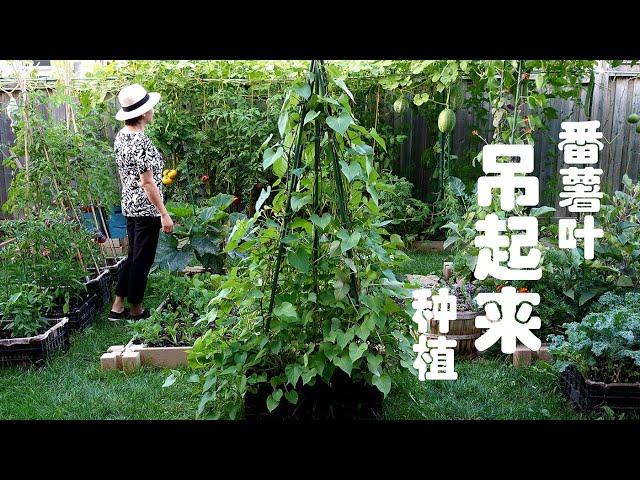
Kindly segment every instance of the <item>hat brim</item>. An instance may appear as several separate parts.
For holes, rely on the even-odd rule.
[[[144,104],[134,110],[126,112],[122,109],[119,110],[115,116],[116,120],[124,121],[125,120],[137,117],[144,114],[156,105],[159,101],[161,97],[160,93],[154,92],[149,92],[149,100]]]

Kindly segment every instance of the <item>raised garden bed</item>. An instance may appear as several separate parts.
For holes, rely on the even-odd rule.
[[[152,366],[164,368],[174,368],[181,365],[186,365],[188,353],[191,349],[191,345],[177,345],[164,339],[162,335],[158,335],[160,340],[145,343],[135,338],[129,341],[127,345],[118,345],[110,347],[106,353],[101,356],[101,365],[103,370],[122,369],[126,371],[134,371],[138,369],[142,366]],[[166,301],[156,308],[157,313],[161,311],[171,304],[171,302]],[[200,336],[196,334],[195,337]]]
[[[561,373],[561,383],[563,390],[573,404],[581,410],[588,412],[596,410],[604,406],[606,406],[617,412],[634,411],[640,411],[640,383],[607,383],[594,381],[584,377],[574,365],[570,365]]]
[[[70,332],[83,329],[92,324],[97,316],[100,306],[100,300],[97,294],[92,293],[78,305],[72,306],[69,313],[65,314],[64,316],[68,318],[68,325],[67,327]],[[46,318],[51,319],[59,318],[64,315],[61,311],[50,311],[45,314]]]
[[[424,252],[429,252],[444,251],[444,240],[422,240],[420,241],[415,241],[410,244],[409,249]]]
[[[49,319],[46,331],[32,337],[16,338],[4,338],[4,331],[0,328],[0,366],[22,365],[25,366],[43,363],[53,352],[66,350],[69,345],[68,326],[68,318]]]
[[[245,396],[245,417],[249,420],[367,420],[382,419],[383,395],[376,387],[363,382],[355,382],[345,373],[337,369],[332,376],[329,386],[318,378],[313,386],[305,385],[298,391],[299,395],[297,404],[293,405],[283,398],[278,406],[273,412],[269,412],[266,405],[266,400],[273,390],[269,384],[263,383],[259,384],[257,393],[247,392]]]
[[[96,275],[95,270],[93,274],[95,276],[84,283],[86,284],[87,290],[90,294],[95,294],[97,295],[100,307],[108,303],[111,299],[111,275],[109,269],[106,269]]]

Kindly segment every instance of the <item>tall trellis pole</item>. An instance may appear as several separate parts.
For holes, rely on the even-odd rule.
[[[323,151],[331,161],[331,170],[336,192],[336,205],[339,215],[340,225],[349,232],[350,226],[350,221],[347,209],[345,190],[339,162],[339,152],[334,132],[324,123],[317,121],[313,123],[310,139],[314,145],[314,160],[313,164],[314,180],[312,200],[312,211],[319,216],[322,181],[322,155]],[[271,292],[268,310],[265,320],[265,327],[269,329],[278,289],[278,281],[285,249],[284,238],[287,234],[292,217],[291,206],[291,197],[295,187],[297,175],[294,173],[299,169],[304,147],[305,128],[304,119],[309,109],[308,104],[311,94],[308,99],[303,99],[299,109],[299,119],[292,166],[289,170],[289,177],[287,185],[287,195],[284,218],[280,230],[277,254],[271,284]],[[321,96],[325,96],[328,90],[327,85],[327,78],[324,61],[320,60],[313,60],[309,68],[307,80],[310,84],[312,93]],[[319,284],[317,266],[319,255],[319,238],[317,226],[313,223],[312,260],[312,274],[314,292],[319,293]],[[356,272],[350,271],[350,294],[355,302],[359,304],[358,291],[358,281]],[[327,116],[331,113],[329,105],[325,104],[324,111]],[[345,254],[352,259],[352,253],[349,249]],[[326,140],[323,150],[322,143],[322,139]]]

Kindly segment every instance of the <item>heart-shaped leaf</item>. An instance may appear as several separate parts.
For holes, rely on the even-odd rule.
[[[363,175],[362,169],[359,163],[355,160],[350,163],[352,164],[348,164],[343,160],[341,160],[340,163],[342,171],[350,184],[354,179]]]
[[[303,123],[305,125],[313,120],[321,113],[314,110],[310,110],[305,116]]]
[[[312,199],[311,195],[306,195],[302,196],[292,196],[291,201],[291,207],[293,212],[295,212],[299,211],[302,207],[306,205],[312,201]]]
[[[391,378],[387,373],[383,373],[379,376],[374,375],[372,378],[372,385],[376,386],[383,394],[385,398],[390,391],[391,387]]]
[[[324,213],[322,217],[320,217],[316,214],[315,213],[311,215],[310,219],[314,224],[320,228],[320,229],[325,230],[327,226],[328,226],[332,219],[332,216],[328,213]]]
[[[294,390],[290,390],[285,393],[285,398],[292,404],[297,404],[298,400],[298,393]]]
[[[267,397],[267,402],[266,400],[268,410],[271,412],[277,408],[279,404],[282,397],[283,393],[281,389],[276,389],[272,394]]]
[[[363,356],[363,355],[367,350],[367,344],[363,342],[361,343],[352,342],[349,346],[349,356],[352,362],[356,361]]]
[[[294,322],[298,320],[298,315],[294,306],[289,302],[284,302],[279,305],[273,310],[273,314],[282,320],[286,322]]]
[[[349,126],[353,121],[351,116],[348,112],[344,111],[338,116],[340,117],[330,116],[326,118],[326,122],[328,126],[341,135],[345,134]]]
[[[290,265],[291,265],[298,270],[303,273],[308,273],[310,268],[310,257],[306,250],[302,247],[300,247],[294,251],[290,251],[287,257]]]
[[[338,237],[342,240],[341,243],[341,251],[343,254],[357,245],[362,235],[358,232],[354,232],[350,236],[347,231],[343,229],[338,233]]]
[[[282,147],[278,147],[276,151],[271,148],[267,148],[263,153],[263,169],[266,170],[270,166],[275,163],[278,159],[282,157],[284,152]]]
[[[342,370],[350,376],[353,366],[353,364],[348,354],[346,352],[343,356],[334,358],[333,363]]]

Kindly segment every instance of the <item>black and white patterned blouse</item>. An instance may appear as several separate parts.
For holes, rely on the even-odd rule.
[[[143,132],[130,133],[119,131],[115,138],[114,147],[119,172],[122,184],[122,214],[126,217],[139,217],[160,216],[159,212],[146,195],[140,180],[140,175],[148,170],[152,171],[154,180],[160,193],[161,198],[163,198],[161,178],[164,164],[162,155],[153,144],[150,138]]]

